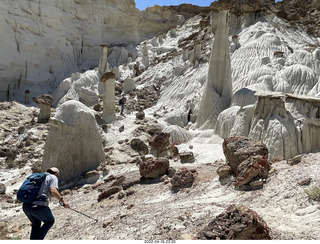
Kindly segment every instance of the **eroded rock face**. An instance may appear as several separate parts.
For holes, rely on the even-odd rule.
[[[320,21],[320,0],[286,0],[278,3],[280,11],[276,12],[278,16],[288,20],[291,25],[296,26],[296,25],[302,27],[307,30],[308,34],[314,34],[319,36],[320,32],[319,28],[315,28],[315,26],[319,25]]]
[[[270,240],[270,230],[265,221],[254,211],[242,205],[238,206],[236,205],[232,205],[219,215],[202,230],[198,235],[198,239],[209,240]]]
[[[1,56],[7,58],[2,60],[0,90],[0,101],[12,99],[12,97],[19,87],[24,87],[31,84],[36,85],[51,82],[50,84],[64,76],[72,70],[80,70],[83,65],[96,65],[99,61],[99,44],[104,42],[109,43],[136,43],[152,37],[160,32],[167,31],[170,26],[182,24],[185,20],[183,16],[167,8],[157,6],[141,12],[136,9],[134,0],[94,2],[86,0],[71,0],[67,2],[55,0],[51,1],[31,2],[22,1],[6,2],[1,3],[0,30],[5,34],[0,41],[1,45],[6,47],[1,50]],[[31,91],[31,96],[37,96],[36,91]],[[113,28],[115,22],[118,28]],[[119,62],[113,59],[111,63]],[[24,94],[21,97],[22,103]]]
[[[198,174],[196,170],[192,169],[188,169],[185,167],[181,167],[183,168],[179,168],[174,174],[170,182],[171,183],[173,187],[180,188],[191,187],[197,175]]]
[[[139,164],[140,175],[147,178],[156,178],[161,177],[161,176],[166,174],[169,168],[169,160],[168,160],[164,158],[161,158],[157,159],[150,159]]]
[[[256,11],[260,10],[261,6],[260,0],[241,0],[243,1],[235,0],[220,0],[211,4],[211,8],[212,7],[219,10],[224,10],[229,9],[231,13],[235,14],[236,15],[240,15],[246,13],[256,12]]]

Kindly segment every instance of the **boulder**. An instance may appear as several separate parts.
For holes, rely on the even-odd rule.
[[[264,143],[260,141],[253,139],[241,136],[237,136],[235,137],[225,138],[223,144],[223,149],[226,159],[232,170],[235,175],[238,175],[238,166],[244,161],[252,156],[259,155],[263,158],[267,160],[268,158],[268,150]]]
[[[196,170],[192,169],[188,169],[185,167],[181,167],[183,168],[179,168],[174,174],[170,182],[171,183],[173,187],[180,188],[184,188],[191,187],[197,175],[198,174]]]
[[[235,180],[235,187],[237,188],[248,183],[257,176],[261,178],[266,178],[270,169],[270,167],[266,159],[259,155],[255,155],[243,161],[238,167],[238,174]]]
[[[145,117],[145,113],[142,111],[138,112],[136,115],[136,119],[141,120],[143,120]]]
[[[136,88],[135,82],[132,78],[128,78],[124,80],[123,85],[123,93],[125,93],[125,94],[135,90]]]
[[[288,160],[288,163],[291,165],[295,165],[300,163],[301,161],[301,155],[298,155],[294,157],[293,158]]]
[[[218,171],[216,171],[219,177],[221,178],[225,178],[231,176],[231,167],[228,165],[222,165],[224,166],[220,166],[217,170]]]
[[[99,166],[101,162],[105,161],[105,155],[102,144],[102,140],[96,120],[93,111],[80,102],[74,100],[70,100],[59,106],[54,117],[49,122],[50,127],[46,142],[44,149],[44,153],[42,161],[42,165],[41,172],[53,166],[59,168],[60,172],[60,179],[63,180],[70,179],[79,176],[88,171],[94,170]]]
[[[147,155],[149,153],[149,149],[147,145],[141,140],[137,138],[135,138],[131,140],[130,144],[132,149],[136,151],[141,152],[145,155]]]
[[[9,144],[8,143],[8,147],[4,147],[0,149],[0,157],[4,157],[8,158],[5,160],[14,160],[18,154],[19,153],[17,148]],[[9,148],[10,147],[12,148]]]
[[[268,161],[268,150],[266,146],[260,141],[241,136],[226,138],[223,143],[223,150],[227,160],[228,166],[224,166],[219,168],[217,172],[220,177],[223,177],[229,173],[227,167],[230,166],[230,173],[235,176],[235,187],[238,188],[244,185],[248,184],[252,181],[263,178],[267,178],[270,168]],[[261,189],[261,181],[258,188],[255,184],[251,184],[251,189]]]
[[[8,232],[8,227],[7,223],[3,222],[1,222],[0,225],[0,238],[1,240],[5,240],[9,237],[7,237],[9,230]]]
[[[179,153],[180,161],[182,163],[193,163],[195,160],[193,152],[185,152],[183,153]]]
[[[158,134],[162,132],[163,128],[163,126],[156,124],[150,124],[152,125],[148,125],[147,130],[148,134],[151,134],[149,135],[154,136],[156,134]]]
[[[163,132],[156,135],[152,137],[152,138],[148,140],[150,146],[155,149],[158,150],[164,150],[168,147],[169,143],[170,134],[168,133],[163,133]]]
[[[2,183],[0,183],[0,195],[4,195],[6,191],[6,186]]]
[[[219,215],[208,224],[203,230],[198,233],[197,239],[206,240],[270,240],[270,230],[266,223],[255,211],[251,210],[246,207],[242,205],[232,205]]]
[[[157,159],[149,159],[145,161],[140,163],[139,166],[140,175],[143,177],[148,178],[158,178],[162,176],[163,175],[167,174],[167,172],[169,168],[169,160],[168,160],[164,158],[159,158]]]

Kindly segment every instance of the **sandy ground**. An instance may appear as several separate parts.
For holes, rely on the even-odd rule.
[[[263,189],[252,191],[240,191],[234,189],[232,178],[228,183],[220,182],[216,172],[217,168],[224,162],[224,158],[221,147],[221,140],[217,138],[202,141],[198,138],[178,146],[180,150],[190,150],[187,145],[193,145],[193,152],[197,159],[194,163],[182,164],[176,159],[170,159],[170,166],[176,169],[183,166],[194,169],[199,173],[192,186],[178,191],[172,191],[170,181],[153,181],[139,182],[140,177],[138,165],[134,164],[122,163],[128,156],[122,156],[120,164],[108,165],[109,172],[106,176],[101,175],[98,182],[102,182],[113,174],[117,180],[124,176],[122,183],[131,183],[130,187],[98,202],[98,197],[101,192],[109,188],[116,180],[105,183],[94,189],[90,183],[77,188],[68,189],[63,192],[65,198],[72,208],[99,220],[96,221],[69,209],[65,209],[58,204],[57,200],[53,199],[50,205],[56,220],[46,239],[57,240],[163,240],[171,239],[178,240],[184,239],[189,240],[195,239],[198,232],[204,228],[212,219],[232,204],[242,204],[255,211],[264,219],[271,230],[272,239],[290,240],[305,239],[303,240],[320,239],[320,231],[318,227],[320,222],[320,209],[319,202],[309,200],[305,190],[320,185],[320,153],[312,153],[303,155],[300,163],[292,166],[284,160],[272,164],[272,168]],[[6,225],[8,229],[7,239],[28,239],[30,232],[29,222],[21,209],[21,204],[15,202],[15,196],[14,191],[31,171],[31,160],[22,169],[5,169],[4,158],[1,158],[1,180],[7,187],[7,196],[1,196],[0,206],[1,210],[1,219]],[[139,125],[134,123],[134,116],[129,115],[125,119],[117,121],[109,131],[114,131],[113,136],[117,140],[128,138]],[[126,147],[115,142],[113,158],[121,154],[126,155]],[[116,132],[120,126],[125,124],[129,126],[121,133]],[[311,178],[310,184],[301,186],[300,182]],[[35,126],[32,130],[44,131],[48,128]],[[39,142],[39,151],[44,144]]]

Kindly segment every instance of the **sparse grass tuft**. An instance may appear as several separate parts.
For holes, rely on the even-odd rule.
[[[305,193],[308,195],[309,199],[315,200],[316,201],[320,201],[320,187],[316,186],[308,190],[305,190]]]

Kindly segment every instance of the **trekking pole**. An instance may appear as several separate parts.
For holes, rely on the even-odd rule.
[[[96,221],[97,223],[98,221],[98,219],[96,219],[81,212],[77,210],[70,208],[69,209],[78,213],[87,217]],[[59,202],[61,206],[65,206],[66,205],[61,202]]]

